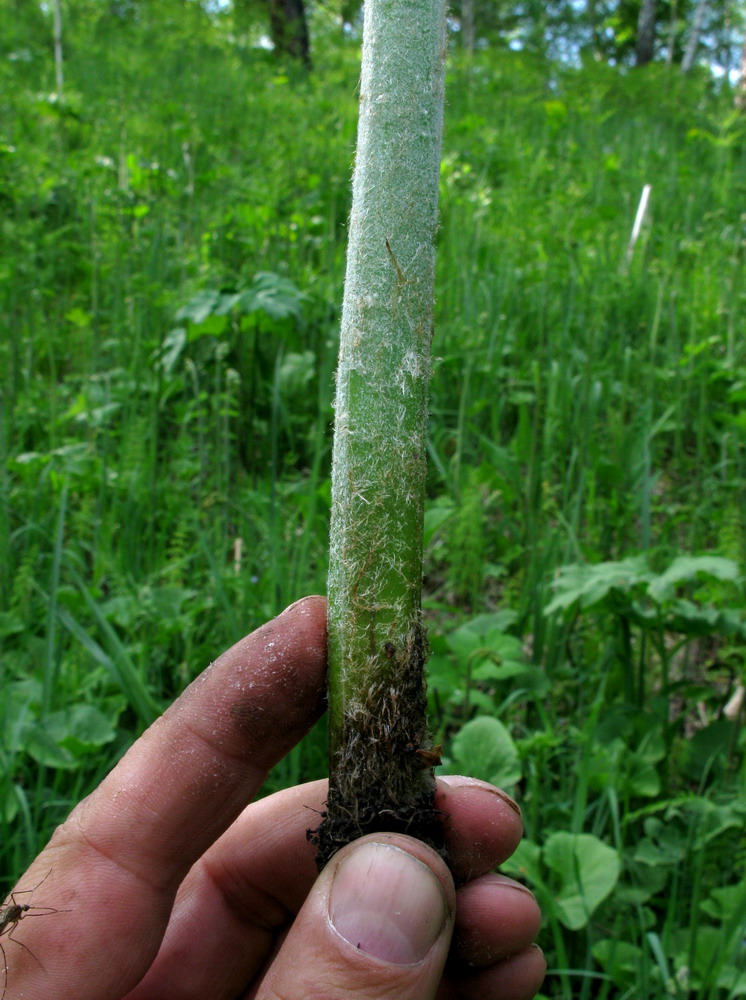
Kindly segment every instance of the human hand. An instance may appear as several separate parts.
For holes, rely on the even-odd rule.
[[[279,792],[244,808],[259,789],[268,770],[293,747],[323,712],[326,657],[326,601],[316,596],[298,602],[225,653],[201,675],[134,746],[94,793],[76,807],[17,885],[23,891],[43,881],[34,895],[16,899],[59,912],[26,911],[11,935],[2,937],[8,968],[5,996],[0,968],[0,1000],[259,1000],[358,997],[362,1000],[447,1000],[530,1000],[545,974],[543,956],[531,943],[540,925],[538,907],[526,888],[490,871],[513,852],[522,834],[519,813],[513,801],[490,785],[466,778],[439,779],[436,804],[446,815],[446,841],[459,889],[438,855],[419,841],[398,834],[375,834],[347,846],[319,874],[304,831],[316,822],[326,796],[326,782],[316,782]]]

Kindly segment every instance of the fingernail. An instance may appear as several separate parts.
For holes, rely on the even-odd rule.
[[[498,885],[502,888],[518,891],[533,898],[533,894],[529,888],[521,883],[499,873],[493,873],[487,877],[493,885]]]
[[[440,935],[447,916],[448,908],[440,883],[426,865],[408,853],[392,845],[367,842],[361,845],[341,861],[334,876],[329,903],[330,920],[337,933],[365,954],[398,965],[414,964],[424,959]]]
[[[473,787],[485,791],[489,792],[507,804],[520,818],[522,814],[520,807],[517,802],[501,789],[485,781],[478,779],[462,777],[463,776],[446,776],[438,775],[438,781],[455,788]]]
[[[517,814],[519,818],[522,817],[522,812],[517,802],[501,789],[495,789],[496,795],[500,798]]]

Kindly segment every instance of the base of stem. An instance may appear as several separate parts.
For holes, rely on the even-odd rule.
[[[381,787],[359,788],[352,798],[337,789],[330,788],[326,811],[318,828],[307,832],[308,839],[317,847],[317,864],[320,871],[340,848],[366,834],[386,833],[401,833],[417,838],[435,849],[442,857],[446,857],[442,824],[443,815],[433,806],[435,783],[431,780],[432,788],[425,788],[410,801],[399,803],[386,801],[386,789]]]
[[[366,834],[386,832],[403,833],[422,840],[445,857],[442,816],[434,807],[435,781],[432,768],[439,763],[439,748],[433,749],[426,726],[426,703],[423,672],[425,644],[418,629],[414,642],[405,659],[406,669],[398,670],[367,689],[364,701],[347,706],[332,759],[327,807],[318,829],[308,832],[309,840],[318,847],[317,861],[321,869],[338,849]]]

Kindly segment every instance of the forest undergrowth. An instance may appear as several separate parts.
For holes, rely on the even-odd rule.
[[[746,995],[746,886],[743,881],[746,504],[746,123],[725,87],[654,64],[636,73],[597,65],[562,67],[513,52],[489,50],[449,61],[441,201],[426,522],[426,609],[431,649],[429,694],[432,726],[444,748],[444,768],[494,780],[515,794],[524,812],[526,839],[505,870],[529,883],[543,906],[548,998],[732,998]],[[0,61],[0,872],[9,884],[77,800],[89,791],[155,716],[219,651],[292,601],[325,588],[333,391],[357,102],[358,48],[330,34],[319,36],[311,75],[278,66],[270,55],[185,21],[156,31],[100,18],[69,27],[63,96],[55,93],[51,52],[35,33],[8,35]],[[326,736],[321,725],[272,774],[266,791],[322,775]],[[651,185],[650,209],[633,247],[631,230],[644,185]]]

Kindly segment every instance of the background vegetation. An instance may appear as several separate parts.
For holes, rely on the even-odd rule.
[[[545,910],[546,998],[730,998],[746,995],[743,712],[746,537],[746,286],[746,123],[727,84],[655,62],[634,72],[593,60],[565,64],[491,44],[469,58],[453,50],[449,69],[426,530],[432,719],[450,768],[493,779],[514,790],[524,810],[527,839],[508,869],[529,882]],[[314,20],[312,73],[283,65],[234,34],[228,16],[164,2],[157,20],[87,1],[65,7],[65,90],[56,92],[50,17],[40,6],[0,5],[0,234],[0,875],[11,882],[78,798],[87,793],[156,714],[217,652],[296,598],[325,588],[332,392],[355,126],[359,49],[323,7]],[[273,773],[267,791],[325,771],[322,726]],[[651,213],[631,255],[630,234],[643,184],[652,184]]]

